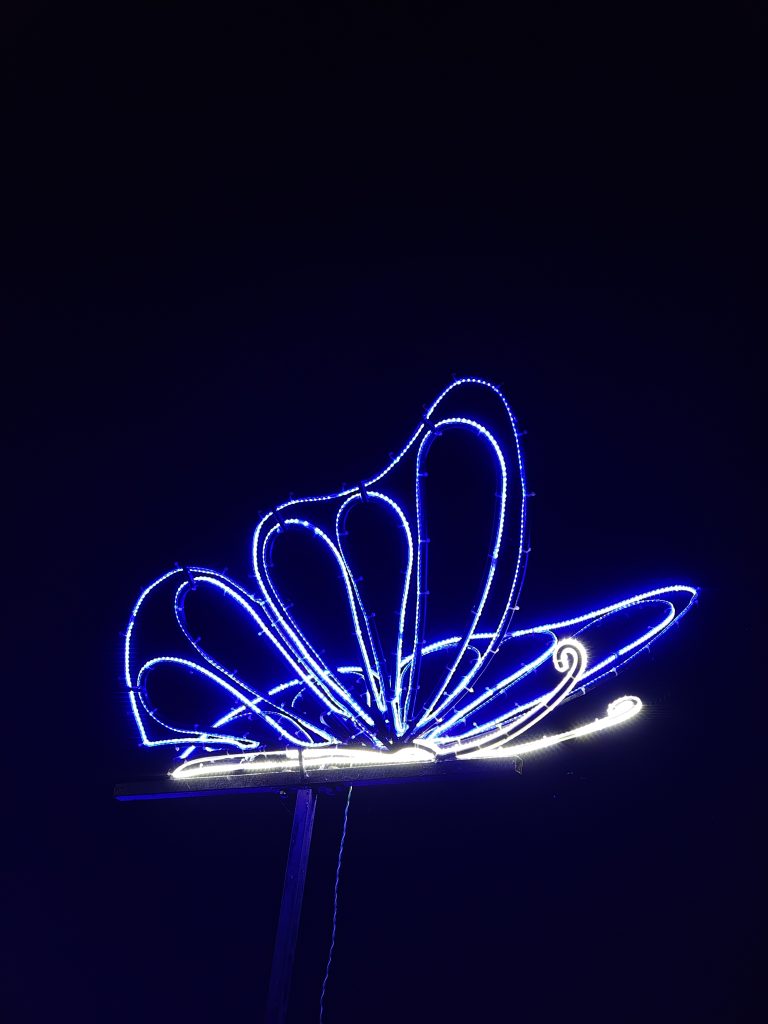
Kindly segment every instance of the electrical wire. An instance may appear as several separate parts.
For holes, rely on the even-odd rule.
[[[343,852],[347,830],[348,816],[353,787],[349,786],[344,813],[342,830],[337,865],[334,889],[334,898],[331,937],[328,958],[320,996],[320,1007],[319,1022],[323,1024],[324,1005],[326,989],[330,974],[336,934],[339,883]]]

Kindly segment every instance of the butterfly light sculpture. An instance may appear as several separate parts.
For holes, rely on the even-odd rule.
[[[383,471],[358,484],[325,495],[285,502],[259,520],[253,539],[253,575],[247,587],[218,572],[191,566],[170,570],[143,591],[132,612],[125,641],[125,678],[132,710],[144,745],[177,747],[181,762],[170,772],[176,778],[319,768],[427,762],[443,758],[508,758],[627,721],[643,706],[637,697],[621,696],[597,720],[556,733],[537,733],[543,719],[645,650],[692,606],[698,591],[687,584],[661,587],[579,615],[522,629],[512,629],[527,558],[527,493],[520,430],[500,389],[479,378],[462,378],[449,385],[427,409],[416,430]],[[486,553],[454,621],[437,623],[444,631],[436,634],[430,611],[432,541],[442,544],[444,559],[485,532]],[[441,500],[429,473],[451,472],[451,445],[457,438],[483,467],[485,477],[468,479],[469,503],[484,507],[481,524],[450,529],[450,511],[432,506]],[[324,639],[313,633],[313,615],[304,620],[279,574],[281,557],[292,543],[298,574],[314,585],[315,608],[335,625]],[[443,532],[430,539],[430,521],[442,511]]]

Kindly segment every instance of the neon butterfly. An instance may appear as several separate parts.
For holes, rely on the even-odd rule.
[[[253,587],[247,589],[223,574],[196,567],[176,568],[145,588],[132,611],[125,642],[125,676],[132,708],[143,744],[184,747],[175,777],[264,771],[275,767],[393,763],[441,758],[506,757],[617,724],[638,712],[642,703],[634,696],[612,701],[604,718],[565,732],[515,742],[565,701],[583,693],[645,649],[690,608],[698,592],[688,585],[662,587],[581,615],[520,630],[511,629],[526,565],[527,492],[519,428],[500,389],[478,378],[462,378],[449,385],[428,408],[414,433],[383,471],[358,485],[321,496],[285,502],[259,520],[253,539]],[[443,533],[430,539],[428,525],[445,497],[427,477],[445,453],[457,464],[482,464],[483,476],[465,483],[470,506],[492,506],[486,559],[477,574],[474,602],[448,634],[434,635],[428,594],[435,579],[433,541],[443,546],[443,557],[453,558],[465,541],[477,543],[481,527],[452,530],[444,515]],[[330,635],[345,616],[351,629],[330,658],[314,633],[301,628],[296,608],[277,575],[291,576],[290,545],[300,582],[319,585],[328,566],[334,576],[315,600],[320,619],[332,609]],[[450,590],[452,576],[443,569],[442,588]]]

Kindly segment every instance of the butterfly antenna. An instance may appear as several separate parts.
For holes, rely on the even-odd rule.
[[[344,813],[342,830],[337,865],[334,889],[334,897],[331,936],[328,958],[320,996],[320,1007],[319,1022],[323,1024],[324,1014],[324,1006],[326,989],[330,974],[335,941],[337,920],[339,884],[342,859],[347,829],[349,809],[353,787],[349,786]]]

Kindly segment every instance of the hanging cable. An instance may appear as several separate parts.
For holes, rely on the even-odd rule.
[[[334,889],[334,899],[332,925],[330,945],[325,974],[322,985],[320,1000],[320,1009],[319,1022],[323,1024],[325,994],[330,972],[335,942],[337,918],[339,882],[343,851],[347,829],[348,817],[352,791],[351,785],[348,790],[344,813],[342,831],[339,850]]]

